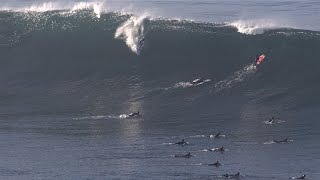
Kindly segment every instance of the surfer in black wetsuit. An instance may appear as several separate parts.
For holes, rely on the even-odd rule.
[[[222,152],[226,151],[225,150],[223,146],[222,146],[219,148],[206,149],[209,151]]]
[[[145,40],[144,36],[139,42],[140,48],[142,46]]]
[[[220,138],[221,133],[219,131],[215,136],[214,134],[214,138]]]
[[[128,117],[133,117],[140,116],[139,110],[138,112],[128,114]]]
[[[212,164],[208,164],[208,166],[216,166],[217,167],[221,165],[219,161],[216,162]]]
[[[275,143],[283,143],[288,142],[288,138],[287,138],[283,140],[274,140]]]
[[[139,49],[141,49],[144,44],[145,38],[143,37],[139,42]]]
[[[292,177],[288,179],[305,179],[306,175],[302,175],[301,177]]]
[[[137,50],[138,56],[141,52],[142,48],[144,45],[145,38],[143,36],[139,41],[139,45]]]
[[[215,149],[215,151],[222,152],[224,152],[225,151],[223,146],[222,146],[219,148]]]
[[[272,115],[271,119],[269,119],[268,123],[269,121],[269,123],[273,123],[275,119]]]
[[[191,84],[196,85],[204,82],[204,78],[200,78],[193,80],[191,83]]]
[[[187,145],[188,143],[184,141],[186,140],[182,139],[180,142],[176,142],[175,144],[180,145]]]
[[[222,137],[221,133],[219,131],[217,134],[213,135],[212,134],[207,136],[207,137],[212,138],[218,138]]]
[[[191,153],[189,152],[188,154],[184,155],[176,155],[173,157],[182,158],[188,158],[192,157]]]
[[[236,178],[240,177],[240,172],[238,172],[238,173],[233,175],[231,174],[232,175],[226,174],[224,174],[223,177],[230,178]]]
[[[306,175],[303,175],[303,176],[296,178],[299,179],[305,179]]]

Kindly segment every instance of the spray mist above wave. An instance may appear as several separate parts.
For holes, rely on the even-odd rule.
[[[138,53],[138,49],[139,41],[145,36],[144,31],[144,23],[148,16],[144,15],[146,16],[142,16],[138,17],[133,16],[117,28],[117,29],[115,33],[115,38],[118,39],[123,39],[132,52],[137,53]]]
[[[262,34],[266,31],[269,30],[283,28],[289,28],[289,26],[283,23],[276,22],[271,20],[259,19],[261,20],[240,20],[227,24],[236,28],[237,28],[238,32],[245,34],[251,35]]]
[[[102,2],[44,2],[40,3],[37,3],[29,5],[23,6],[7,6],[1,7],[0,5],[0,10],[3,11],[24,12],[26,13],[31,12],[38,12],[59,11],[66,11],[70,13],[71,13],[82,10],[92,10],[95,14],[97,18],[100,18],[103,12],[107,12],[106,3]]]

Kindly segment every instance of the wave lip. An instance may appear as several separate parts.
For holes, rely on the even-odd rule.
[[[48,2],[44,2],[46,3],[39,4],[35,4],[28,7],[21,8],[17,9],[17,11],[28,12],[42,12],[58,10],[62,10],[64,9],[57,4],[58,3]]]
[[[42,2],[44,3],[39,3],[28,5],[30,6],[10,7],[11,6],[5,7],[0,7],[0,10],[4,11],[23,12],[40,12],[38,13],[53,11],[68,11],[71,13],[76,11],[85,10],[91,10],[95,13],[97,18],[100,18],[101,14],[106,11],[106,4],[103,2],[82,2],[70,3],[46,2]]]
[[[93,11],[96,15],[97,18],[100,18],[101,16],[101,14],[104,10],[103,11],[104,3],[95,3],[97,2],[90,3],[84,2],[80,2],[76,4],[72,7],[71,12],[72,10],[72,12],[80,10],[88,9],[93,10]]]
[[[229,25],[234,27],[237,28],[238,32],[242,33],[243,34],[252,35],[263,34],[265,31],[275,29],[285,28],[289,28],[289,26],[283,23],[279,23],[271,20],[261,19],[259,20],[240,20],[229,23]]]

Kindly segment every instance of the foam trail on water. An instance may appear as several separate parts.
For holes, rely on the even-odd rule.
[[[84,120],[91,119],[95,120],[106,119],[123,119],[128,118],[130,117],[126,114],[122,114],[118,115],[95,115],[89,116],[75,117],[72,119],[77,120]]]
[[[137,17],[133,16],[128,20],[118,27],[115,33],[115,38],[119,39],[123,39],[132,52],[137,53],[138,53],[138,49],[139,41],[143,36],[144,38],[144,21],[149,17],[145,15],[143,16]]]
[[[105,119],[114,118],[118,118],[116,116],[106,115],[96,115],[94,116],[90,116],[78,117],[72,118],[75,120],[83,120],[92,119],[96,120]]]
[[[202,82],[198,84],[193,84],[190,82],[179,82],[174,85],[175,86],[164,88],[164,90],[167,90],[179,88],[185,88],[194,87],[202,85],[211,81],[211,79],[207,79]]]
[[[212,93],[217,93],[225,89],[227,89],[231,88],[235,85],[245,80],[251,76],[257,70],[255,65],[251,64],[244,67],[244,68],[236,72],[232,75],[225,79],[220,81],[215,84],[213,89],[209,92]]]

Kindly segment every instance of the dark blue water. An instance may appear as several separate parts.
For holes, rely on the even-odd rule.
[[[315,20],[320,17],[314,9],[320,5],[315,1],[299,1],[241,2],[228,1],[221,3],[214,1],[191,2],[167,1],[130,2],[131,6],[126,6],[119,2],[112,2],[112,9],[94,2],[82,3],[67,1],[40,3],[29,1],[8,1],[0,7],[0,107],[0,179],[217,179],[226,179],[220,175],[241,173],[240,179],[256,180],[283,179],[306,174],[306,179],[316,179],[320,176],[319,133],[319,59],[320,37]],[[294,23],[311,25],[305,28],[288,24],[277,23],[283,16],[290,17],[300,16]],[[244,10],[249,9],[258,18],[238,18],[237,6]],[[140,9],[158,12],[168,9],[166,16],[159,18],[145,13]],[[255,56],[265,53],[266,59],[257,68],[253,64]],[[264,7],[269,8],[275,18],[257,13]],[[137,55],[140,41],[144,36],[145,40],[141,55]],[[220,147],[227,149],[222,153],[203,150]],[[203,83],[194,85],[189,82],[200,77],[205,78]],[[141,116],[130,118],[125,114],[140,111]],[[174,145],[183,138],[190,144],[184,146]],[[191,152],[192,158],[176,158],[175,155],[183,155]],[[207,137],[219,132],[224,136],[219,139]],[[287,139],[287,143],[273,143],[274,140]],[[217,161],[221,163],[220,167],[207,166]],[[272,123],[267,122],[273,115],[277,119]],[[198,21],[178,20],[173,18],[193,19]],[[180,12],[174,12],[179,7],[186,7]],[[119,10],[131,12],[122,15]],[[293,10],[303,6],[293,15]],[[220,20],[209,20],[219,16]]]

